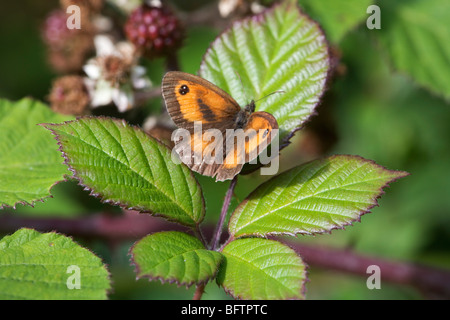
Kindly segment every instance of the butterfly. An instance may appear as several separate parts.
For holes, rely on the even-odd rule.
[[[256,158],[274,138],[278,129],[278,123],[274,116],[269,113],[261,111],[255,112],[255,101],[253,100],[243,108],[227,93],[212,83],[198,76],[178,71],[172,71],[165,74],[162,81],[162,94],[169,114],[176,125],[184,130],[185,134],[182,140],[175,141],[175,150],[180,158],[191,170],[207,176],[215,177],[217,182],[231,179],[240,172],[244,164]],[[176,148],[183,143],[184,147]],[[239,140],[242,135],[244,140]]]

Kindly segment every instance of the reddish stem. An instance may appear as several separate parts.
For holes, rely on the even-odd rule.
[[[216,250],[219,243],[223,228],[223,226],[229,207],[237,181],[237,179],[238,175],[237,175],[232,179],[226,194],[225,197],[221,211],[220,218],[215,230],[213,238],[211,242],[211,250]]]
[[[381,270],[381,280],[386,282],[412,286],[431,297],[450,299],[450,271],[436,267],[419,265],[413,263],[388,260],[378,257],[369,257],[349,250],[315,246],[307,244],[301,244],[296,241],[284,242],[288,244],[299,253],[307,265],[336,271],[359,275],[366,278],[370,275],[366,274],[368,265],[378,265]],[[11,233],[23,227],[32,228],[42,232],[55,231],[69,235],[87,238],[98,238],[116,242],[121,241],[137,240],[151,233],[167,230],[189,231],[190,229],[147,214],[141,214],[131,211],[126,211],[125,215],[117,216],[99,214],[83,215],[77,218],[36,218],[17,216],[14,212],[10,213],[4,212],[0,215],[0,233]],[[211,234],[212,227],[205,226],[205,234]],[[201,289],[196,289],[200,295]]]
[[[196,289],[195,294],[194,292],[193,300],[201,300],[201,298],[204,292],[205,286],[204,284],[201,284],[197,286]]]
[[[395,283],[405,285],[411,285],[417,288],[431,298],[450,298],[450,274],[449,270],[434,268],[416,264],[390,261],[381,258],[362,255],[350,250],[334,249],[325,247],[306,245],[291,241],[287,244],[297,251],[307,264],[317,266],[329,270],[334,270],[351,274],[359,275],[366,278],[370,276],[371,272],[368,273],[368,267],[374,265],[379,267],[381,282]]]

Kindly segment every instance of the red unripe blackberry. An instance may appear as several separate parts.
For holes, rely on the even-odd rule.
[[[94,46],[93,38],[95,33],[95,29],[88,19],[83,20],[82,29],[68,29],[67,24],[68,14],[63,10],[59,9],[52,12],[47,16],[43,24],[41,33],[43,40],[47,46],[48,59],[51,65],[56,71],[64,73],[79,71],[85,62],[85,58],[93,50]]]
[[[65,12],[61,10],[55,10],[48,15],[44,23],[42,33],[43,40],[50,46],[56,47],[60,47],[63,42],[70,36],[70,30],[66,27],[67,16]]]
[[[181,25],[178,19],[168,7],[163,6],[159,7],[143,4],[131,13],[125,25],[125,32],[129,40],[141,51],[143,55],[150,57],[154,57],[172,53],[181,46],[183,38],[183,33]]]

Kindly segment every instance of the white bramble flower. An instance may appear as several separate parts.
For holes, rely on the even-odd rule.
[[[142,4],[142,0],[109,0],[111,3],[124,12],[128,14],[129,14],[138,7]]]
[[[257,1],[253,0],[220,0],[218,6],[219,12],[221,16],[225,18],[231,15],[231,14],[240,10],[244,12],[249,9],[253,14],[257,14],[262,12],[266,8]]]
[[[92,107],[96,107],[114,103],[120,112],[125,112],[133,107],[135,100],[134,95],[135,91],[145,90],[151,88],[151,83],[146,74],[146,70],[144,67],[137,65],[134,45],[128,42],[120,42],[115,45],[109,36],[101,35],[97,35],[94,40],[96,51],[96,57],[89,60],[83,69],[87,76],[85,83],[91,97],[91,103]]]

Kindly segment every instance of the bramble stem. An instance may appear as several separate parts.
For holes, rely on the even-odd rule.
[[[222,233],[223,226],[233,194],[235,186],[236,186],[238,174],[232,180],[227,191],[223,204],[221,211],[220,217],[214,233],[213,239],[211,242],[211,250],[216,250]]]
[[[224,222],[229,208],[236,184],[237,184],[237,180],[238,174],[232,180],[226,193],[218,223],[214,232],[210,247],[211,247],[211,250],[216,250],[221,236]],[[204,292],[205,286],[204,284],[199,284],[196,288],[194,295],[193,300],[200,300]]]
[[[430,297],[436,297],[442,299],[450,299],[450,270],[433,266],[419,265],[411,262],[390,260],[379,257],[371,257],[346,249],[313,246],[295,241],[284,241],[299,254],[310,267],[314,266],[333,272],[343,272],[367,278],[367,265],[378,265],[382,271],[381,276],[382,281],[393,284],[406,285],[414,288]],[[83,213],[76,218],[41,218],[19,216],[11,210],[5,208],[0,218],[0,232],[8,234],[22,228],[32,228],[42,232],[48,232],[54,230],[58,232],[86,239],[102,239],[106,241],[113,242],[137,240],[149,234],[163,230],[173,230],[186,232],[187,228],[147,214],[140,214],[136,211],[125,210],[124,215],[118,216],[101,213],[87,215]],[[213,226],[205,226],[205,233],[212,231]],[[197,288],[198,293],[205,289]]]
[[[178,53],[174,52],[169,54],[166,56],[166,67],[167,71],[176,71],[180,70],[180,66],[177,54]]]
[[[204,292],[205,286],[205,284],[201,284],[197,286],[193,297],[193,300],[201,300],[201,298]]]
[[[148,100],[159,97],[161,97],[161,87],[157,86],[145,91],[138,91],[134,93],[135,100],[135,104],[137,105],[141,105],[145,104]]]

